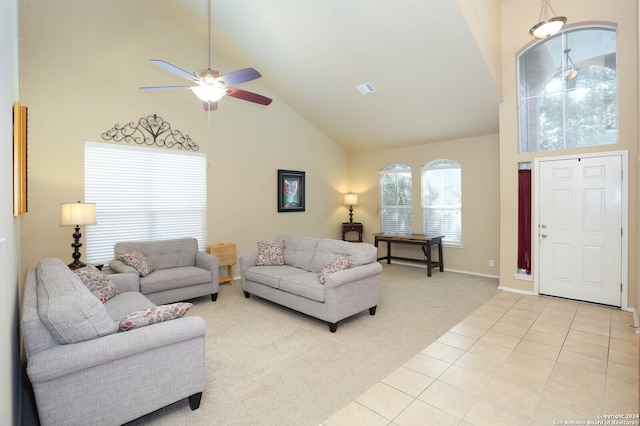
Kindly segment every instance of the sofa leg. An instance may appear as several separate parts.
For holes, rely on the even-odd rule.
[[[329,327],[331,333],[335,333],[337,329],[337,323],[328,323]]]
[[[189,403],[191,410],[195,410],[199,408],[202,396],[202,392],[200,392],[189,396]]]
[[[216,294],[211,294],[211,301],[214,302],[217,300],[218,293],[214,293]]]
[[[376,306],[369,308],[369,312],[371,316],[375,315],[376,311],[377,305]]]
[[[245,298],[250,298],[250,293],[246,291],[244,291],[244,294]]]

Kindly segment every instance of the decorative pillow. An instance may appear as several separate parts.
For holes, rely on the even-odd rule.
[[[336,259],[332,262],[326,266],[318,273],[318,277],[319,281],[323,284],[325,283],[328,276],[336,272],[349,268],[351,264],[351,262],[347,256],[341,255]]]
[[[154,306],[144,311],[136,311],[121,318],[119,322],[119,331],[126,331],[142,327],[149,325],[182,317],[193,305],[192,303],[184,302],[173,303],[175,304]]]
[[[258,252],[256,264],[258,266],[271,266],[284,265],[284,240],[277,240],[273,241],[258,241]]]
[[[110,278],[92,265],[87,265],[87,266],[74,270],[73,272],[80,277],[83,284],[103,303],[104,303],[119,293],[118,287],[114,285]]]
[[[128,253],[118,256],[121,261],[137,270],[140,276],[144,277],[150,274],[154,270],[151,264],[142,253],[135,249]]]

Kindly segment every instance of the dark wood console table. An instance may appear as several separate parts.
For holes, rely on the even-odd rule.
[[[363,224],[358,222],[346,222],[342,224],[342,240],[352,242],[363,242]],[[347,239],[346,234],[350,232],[358,232],[358,239],[354,240],[355,239]]]
[[[428,277],[432,277],[432,269],[439,266],[439,271],[443,273],[443,259],[442,238],[445,236],[429,236],[421,234],[397,234],[378,233],[374,234],[375,240],[374,246],[378,247],[378,242],[387,242],[387,255],[377,259],[382,260],[386,259],[389,265],[392,259],[408,261],[412,261],[425,262],[427,266]],[[425,259],[420,259],[392,256],[391,253],[391,243],[408,244],[417,245],[421,246]],[[433,260],[431,246],[438,245],[438,260]]]

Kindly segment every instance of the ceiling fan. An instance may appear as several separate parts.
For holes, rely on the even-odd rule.
[[[269,98],[252,92],[230,87],[259,78],[261,74],[253,68],[246,68],[223,74],[211,68],[211,0],[208,0],[208,33],[209,55],[208,68],[196,71],[192,74],[162,60],[151,59],[151,62],[171,72],[196,84],[192,86],[174,86],[142,87],[138,90],[147,91],[167,91],[190,90],[203,101],[204,109],[208,111],[216,110],[220,99],[227,95],[239,99],[263,105],[269,105],[273,100]]]

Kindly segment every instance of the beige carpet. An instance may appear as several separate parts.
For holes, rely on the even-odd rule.
[[[254,296],[245,300],[239,280],[234,285],[222,284],[217,302],[204,298],[197,299],[188,315],[199,315],[207,320],[207,383],[200,408],[192,412],[184,400],[130,423],[132,425],[318,425],[384,377],[418,353],[498,292],[497,280],[447,272],[434,272],[432,278],[427,278],[426,269],[409,266],[384,264],[380,300],[375,317],[367,311],[339,323],[337,333],[331,333],[325,323],[286,309]]]

